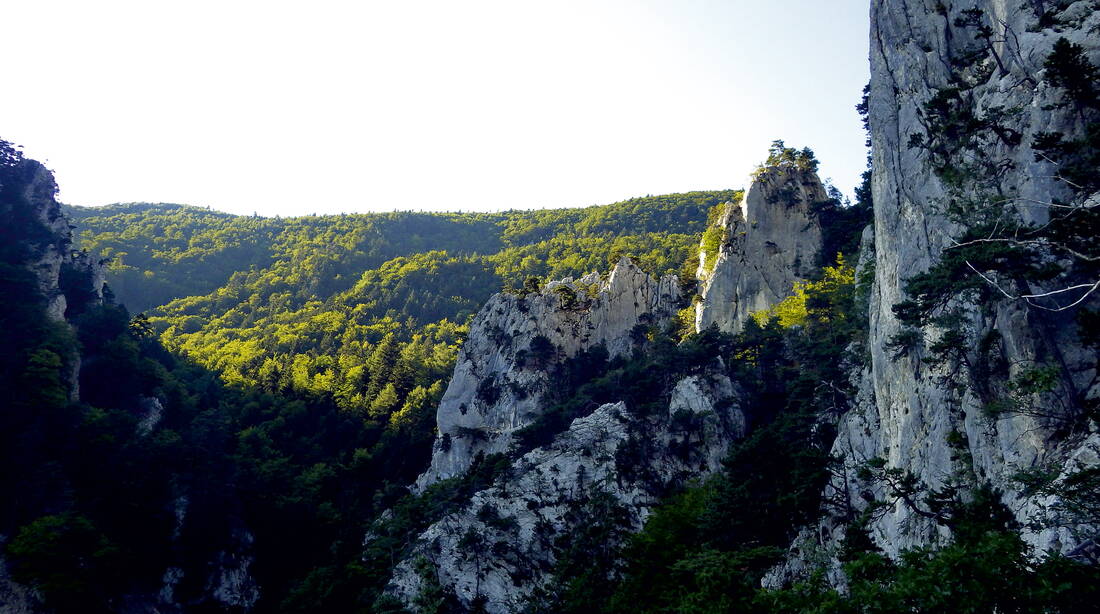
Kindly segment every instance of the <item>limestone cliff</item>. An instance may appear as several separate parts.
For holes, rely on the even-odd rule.
[[[1046,63],[1060,37],[1079,45],[1095,65],[1100,57],[1100,6],[1097,2],[878,0],[872,3],[869,117],[873,152],[874,282],[870,300],[869,367],[853,375],[860,391],[853,410],[841,418],[833,451],[846,467],[826,495],[839,494],[859,511],[870,496],[891,500],[889,486],[878,479],[860,480],[858,469],[870,459],[884,459],[886,466],[914,475],[925,492],[949,486],[992,485],[1025,528],[1025,539],[1040,548],[1069,554],[1096,533],[1068,517],[1047,514],[1058,502],[1048,497],[1028,496],[1013,477],[1018,471],[1045,468],[1062,474],[1098,465],[1100,436],[1082,413],[1098,396],[1095,352],[1083,344],[1070,310],[1056,311],[1061,304],[1017,297],[1095,281],[1064,273],[1051,280],[993,287],[1009,276],[971,276],[977,290],[955,295],[934,314],[950,314],[912,330],[893,309],[909,297],[905,282],[947,257],[955,242],[990,206],[1009,210],[1011,218],[1041,226],[1071,206],[1086,214],[1096,194],[1075,193],[1052,159],[1035,145],[1047,133],[1081,134],[1081,112],[1064,103],[1064,93],[1051,84]],[[893,505],[870,521],[870,536],[888,553],[941,541],[947,530],[905,501],[893,499]],[[806,531],[794,549],[796,563],[839,544],[843,531],[843,515],[833,510],[818,529]],[[1057,374],[1055,383],[1005,411],[990,411],[996,401],[1019,393],[1015,382],[1038,366]],[[948,334],[962,335],[955,358],[945,362],[934,355],[938,342],[951,340]],[[1045,260],[1069,271],[1072,258],[1048,255]],[[1083,295],[1058,294],[1063,306]],[[974,212],[969,220],[956,214],[963,206]],[[1081,304],[1096,306],[1095,295]]]
[[[455,371],[437,411],[438,433],[430,468],[417,480],[418,489],[464,472],[479,453],[490,454],[508,450],[513,432],[532,423],[544,408],[540,403],[550,382],[549,373],[558,365],[582,351],[603,345],[611,357],[628,355],[639,341],[637,325],[665,325],[676,311],[680,290],[675,278],[653,279],[624,257],[604,281],[595,272],[579,280],[568,279],[547,284],[540,292],[523,296],[502,293],[493,296],[477,315],[459,356]]]
[[[57,187],[53,174],[39,162],[21,158],[5,168],[5,177],[0,182],[0,211],[6,222],[3,234],[10,247],[20,246],[24,266],[36,276],[40,292],[47,299],[47,315],[54,320],[64,320],[68,311],[78,311],[89,304],[102,301],[106,274],[100,263],[94,262],[87,253],[72,251],[72,232],[69,219],[64,215],[56,199]]]
[[[30,588],[15,581],[10,577],[7,561],[4,556],[0,553],[0,611],[4,614],[36,614],[42,610],[40,595]],[[0,541],[1,546],[5,541]]]
[[[722,231],[722,240],[711,270],[707,270],[709,263],[702,262],[697,276],[703,280],[702,301],[696,306],[696,328],[700,331],[714,324],[727,333],[739,331],[751,313],[767,309],[791,294],[794,282],[805,279],[815,268],[822,245],[822,230],[813,206],[829,199],[815,171],[781,166],[761,169],[748,189],[742,203],[729,203],[718,223]],[[705,245],[700,260],[706,260]]]
[[[547,444],[522,454],[493,485],[425,530],[393,574],[387,593],[411,604],[424,589],[426,581],[439,583],[466,607],[478,601],[491,613],[515,611],[548,589],[562,543],[574,538],[590,523],[609,522],[610,539],[603,548],[639,528],[663,495],[690,480],[718,470],[728,445],[744,433],[745,419],[722,361],[716,358],[711,366],[673,382],[666,392],[667,403],[661,411],[646,411],[623,402],[604,404],[577,418]],[[552,369],[584,350],[604,345],[610,357],[624,357],[644,344],[647,325],[665,325],[677,307],[678,289],[675,277],[654,280],[624,258],[603,283],[595,274],[576,281],[552,282],[539,293],[522,297],[504,294],[493,297],[475,319],[438,414],[440,432],[431,469],[419,479],[421,489],[441,479],[462,474],[479,456],[507,451],[516,430],[535,421],[544,410]],[[498,391],[487,395],[487,381]]]
[[[592,524],[608,522],[607,530],[619,540],[640,528],[662,495],[688,480],[717,471],[729,443],[743,434],[744,422],[730,381],[723,375],[687,378],[678,383],[666,413],[643,419],[623,403],[604,405],[576,420],[548,446],[524,454],[492,488],[476,493],[467,505],[442,519],[421,534],[411,556],[398,565],[388,591],[408,603],[421,592],[424,577],[414,562],[421,556],[430,561],[434,577],[466,606],[480,599],[489,613],[517,612],[551,583],[560,543],[575,539]],[[616,544],[605,540],[600,547],[611,548]]]

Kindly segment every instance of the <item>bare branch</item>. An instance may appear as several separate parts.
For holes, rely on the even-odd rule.
[[[963,242],[957,242],[952,239],[953,244],[945,247],[944,250],[970,246],[981,243],[1008,243],[1016,245],[1028,245],[1044,247],[1061,250],[1081,260],[1089,262],[1095,262],[1100,261],[1100,256],[1089,256],[1079,252],[1062,244],[1040,239],[1031,239],[1031,240],[1012,238],[979,238]]]
[[[1038,309],[1054,312],[1064,311],[1079,304],[1100,287],[1100,279],[1092,283],[1085,283],[1037,294],[1031,294],[1013,295],[1001,288],[996,282],[973,266],[970,262],[966,261],[968,267],[990,285],[1010,300],[1018,300],[1022,299],[1029,305]],[[1067,305],[1056,307],[1048,307],[1035,303],[1033,299],[1046,298],[1072,291],[1084,289],[1089,288],[1077,300]]]
[[[991,206],[1014,204],[1020,202],[1052,208],[1077,210],[1082,209],[1090,209],[1100,205],[1100,201],[1092,204],[1061,204],[1023,197],[1014,197],[991,202]]]

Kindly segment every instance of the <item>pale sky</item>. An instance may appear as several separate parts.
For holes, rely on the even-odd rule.
[[[815,149],[825,176],[849,195],[864,167],[863,133],[854,106],[867,79],[868,0],[525,0],[195,1],[36,1],[0,2],[0,33],[7,47],[0,107],[0,138],[22,145],[27,155],[43,161],[57,174],[63,203],[90,205],[135,201],[188,203],[236,213],[272,215],[403,210],[491,210],[600,204],[643,195],[743,186],[773,139]]]

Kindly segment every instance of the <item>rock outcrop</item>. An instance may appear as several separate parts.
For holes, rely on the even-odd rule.
[[[814,212],[814,205],[828,200],[825,189],[814,171],[783,167],[761,169],[740,204],[729,203],[718,223],[723,237],[712,269],[708,271],[702,262],[698,275],[703,281],[702,300],[696,307],[696,329],[701,331],[714,324],[726,332],[738,332],[752,313],[768,309],[791,294],[794,282],[805,279],[815,269],[822,246],[821,226]]]
[[[62,266],[71,260],[70,248],[72,244],[71,233],[67,219],[61,212],[60,205],[54,197],[58,189],[52,173],[37,161],[23,160],[25,183],[19,198],[47,233],[35,248],[35,257],[28,267],[38,278],[40,291],[48,300],[47,314],[54,320],[64,320],[67,302],[60,285]]]
[[[680,296],[675,276],[656,280],[639,269],[628,259],[622,258],[605,281],[595,272],[581,279],[550,282],[540,292],[522,296],[503,293],[493,296],[475,318],[437,413],[438,436],[434,446],[431,467],[417,480],[417,489],[464,472],[478,455],[504,452],[510,447],[513,432],[532,423],[543,411],[541,402],[555,367],[580,352],[603,346],[611,357],[628,355],[640,342],[638,326],[663,325],[675,314]]]
[[[475,494],[467,505],[432,525],[419,538],[411,556],[398,565],[387,592],[409,603],[422,591],[425,578],[415,561],[429,560],[431,577],[456,595],[465,607],[479,600],[491,614],[520,611],[528,601],[549,587],[561,542],[573,539],[591,523],[608,523],[607,534],[621,538],[640,529],[661,496],[688,480],[717,471],[730,443],[744,434],[745,422],[733,387],[719,361],[710,374],[685,378],[675,385],[667,411],[657,416],[638,416],[624,403],[607,404],[576,420],[549,445],[524,454],[492,487]],[[612,548],[616,543],[604,542],[601,547]]]
[[[0,552],[0,614],[37,614],[43,611],[43,605],[40,596],[32,589],[13,580],[10,575],[6,558]],[[6,540],[0,538],[0,548],[5,544]]]
[[[410,604],[424,589],[425,577],[451,591],[466,608],[477,601],[493,613],[513,611],[551,584],[560,542],[584,529],[586,510],[601,504],[598,521],[614,522],[611,532],[620,538],[639,528],[663,495],[689,480],[717,471],[730,443],[744,434],[745,419],[722,360],[667,387],[665,410],[644,412],[623,402],[605,404],[576,419],[547,445],[525,452],[494,484],[423,531],[409,555],[397,566],[386,592]],[[438,412],[439,433],[431,467],[416,483],[420,490],[440,480],[462,474],[480,457],[509,451],[515,431],[534,422],[547,409],[545,399],[556,368],[587,350],[607,349],[604,358],[627,357],[643,347],[648,326],[665,326],[677,311],[679,292],[675,276],[655,280],[623,258],[604,282],[597,275],[547,284],[540,292],[523,296],[496,294],[476,317]]]
[[[38,161],[21,159],[7,171],[13,175],[0,185],[4,195],[0,202],[0,210],[8,226],[4,232],[15,232],[19,235],[5,238],[9,242],[22,245],[26,268],[36,276],[40,292],[47,299],[47,314],[52,320],[64,320],[70,308],[81,309],[95,302],[102,301],[105,284],[105,269],[85,252],[73,252],[72,247],[72,232],[69,219],[65,216],[56,198],[57,186],[53,174]]]

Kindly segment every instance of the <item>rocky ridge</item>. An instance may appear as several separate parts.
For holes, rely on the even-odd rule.
[[[724,374],[706,377],[694,376],[677,383],[667,413],[653,418],[636,417],[624,403],[602,405],[589,415],[577,419],[548,446],[525,453],[493,487],[475,494],[469,504],[432,525],[420,537],[411,557],[399,563],[386,591],[409,603],[417,597],[425,579],[414,562],[421,556],[431,562],[435,581],[452,590],[465,607],[481,599],[488,613],[516,612],[537,594],[548,589],[561,540],[573,539],[586,523],[610,522],[620,538],[640,528],[665,491],[690,479],[717,471],[729,443],[744,433],[745,419],[738,408],[734,388]]]
[[[744,421],[731,382],[723,375],[688,377],[677,384],[666,413],[645,419],[632,413],[625,403],[607,404],[576,420],[548,446],[531,451],[513,463],[512,468],[490,488],[476,493],[465,507],[450,514],[421,534],[411,556],[398,565],[387,591],[409,603],[422,591],[425,577],[415,563],[421,556],[431,563],[433,579],[454,592],[464,607],[481,600],[486,610],[494,614],[518,611],[550,586],[560,546],[594,523],[609,522],[608,530],[619,539],[639,530],[663,494],[688,480],[717,471],[729,444],[744,433]],[[613,549],[615,542],[606,541],[600,546]]]
[[[577,280],[568,279],[548,283],[539,292],[522,296],[505,293],[495,294],[478,313],[459,355],[455,371],[437,411],[438,434],[430,468],[416,481],[418,491],[437,481],[462,474],[478,455],[508,451],[514,431],[532,423],[544,409],[541,404],[554,368],[579,353],[602,345],[611,358],[628,355],[640,342],[636,326],[665,325],[676,312],[680,294],[675,276],[653,279],[625,257],[618,262],[605,281],[595,272]]]
[[[465,607],[478,601],[490,612],[510,612],[537,596],[551,584],[560,544],[583,527],[586,512],[598,502],[606,507],[598,520],[611,513],[619,538],[639,529],[662,495],[686,481],[718,470],[729,444],[744,434],[745,420],[720,358],[710,368],[677,381],[668,392],[666,409],[647,416],[623,402],[605,404],[576,419],[549,444],[524,453],[492,487],[474,494],[470,501],[421,533],[411,553],[398,565],[386,592],[410,604],[424,588],[426,577],[453,592]],[[623,258],[604,282],[595,274],[576,280],[553,281],[535,295],[495,295],[476,317],[438,414],[440,432],[431,469],[418,480],[418,489],[463,472],[478,458],[508,451],[513,432],[535,420],[545,408],[543,401],[553,368],[588,348],[605,347],[609,358],[625,357],[644,344],[644,329],[650,325],[665,326],[676,312],[679,295],[675,276],[654,280]],[[500,396],[486,398],[484,382],[494,382]]]
[[[577,419],[547,445],[527,452],[490,488],[475,494],[470,502],[424,530],[411,552],[397,567],[386,592],[410,604],[432,583],[451,591],[467,607],[477,602],[493,613],[519,610],[551,589],[558,550],[554,545],[576,533],[586,508],[599,500],[612,507],[621,535],[639,530],[662,495],[676,486],[719,470],[730,443],[745,435],[746,420],[720,358],[704,373],[683,378],[669,388],[667,409],[656,416],[638,416],[623,402],[606,404]],[[549,283],[538,292],[522,296],[498,294],[477,315],[437,414],[439,432],[430,469],[416,482],[417,493],[440,480],[462,475],[480,458],[509,451],[515,431],[533,423],[545,410],[544,399],[555,368],[584,351],[605,346],[610,358],[625,356],[642,347],[641,329],[649,325],[665,326],[676,313],[680,296],[675,278],[654,280],[623,258],[605,282],[595,275]],[[829,199],[814,170],[773,166],[759,172],[742,202],[727,204],[718,222],[723,234],[712,270],[707,271],[705,245],[700,254],[700,278],[704,280],[703,300],[695,309],[699,331],[713,325],[726,332],[738,331],[752,312],[768,309],[791,294],[795,283],[813,274],[822,248],[822,229],[814,206]],[[641,441],[647,453],[637,454]]]

